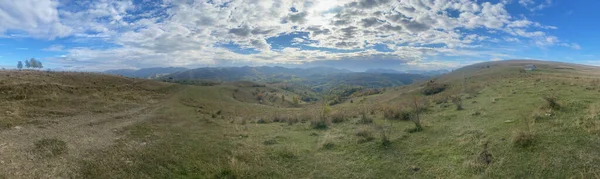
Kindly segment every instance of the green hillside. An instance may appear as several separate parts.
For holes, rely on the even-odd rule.
[[[0,169],[0,176],[33,178],[42,176],[88,178],[341,178],[596,178],[600,172],[600,96],[600,80],[596,67],[537,61],[503,61],[470,65],[438,78],[388,89],[369,95],[351,95],[336,105],[328,106],[325,100],[295,103],[293,99],[310,90],[282,83],[270,84],[250,82],[230,82],[207,86],[193,85],[176,85],[162,91],[168,95],[154,99],[161,102],[141,118],[134,116],[103,118],[84,129],[91,132],[78,134],[100,141],[112,141],[98,147],[84,149],[74,148],[70,145],[81,144],[83,139],[64,135],[55,136],[56,140],[65,142],[69,151],[40,159],[11,158],[20,166],[38,167],[32,172],[12,173],[12,170]],[[19,123],[24,129],[9,129],[0,135],[6,135],[21,130],[53,135],[46,130],[31,128],[26,123]],[[34,138],[12,146],[32,146],[7,151],[37,151]],[[94,138],[96,132],[108,127],[94,128],[118,123],[113,133],[96,133],[110,138]],[[523,71],[525,64],[536,64],[537,70]],[[57,120],[55,126],[61,126],[64,121]],[[136,123],[119,123],[131,119]],[[134,90],[126,87],[122,92]],[[75,129],[67,128],[66,134]],[[256,97],[261,94],[262,102]]]

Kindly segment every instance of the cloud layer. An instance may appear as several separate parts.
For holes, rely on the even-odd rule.
[[[211,65],[244,65],[317,63],[313,61],[357,60],[374,61],[398,60],[398,65],[412,65],[418,68],[437,67],[446,67],[461,63],[451,62],[440,65],[435,59],[439,57],[473,57],[490,59],[511,56],[504,53],[492,52],[485,47],[508,43],[525,43],[541,47],[562,46],[577,49],[582,48],[575,43],[564,42],[550,33],[555,27],[533,22],[524,17],[511,15],[506,8],[507,0],[496,3],[461,0],[408,0],[404,1],[386,0],[265,0],[257,1],[235,0],[187,1],[101,1],[0,0],[0,34],[11,32],[22,32],[32,38],[51,39],[69,37],[79,41],[99,41],[110,44],[112,48],[74,47],[67,48],[61,45],[47,47],[48,51],[66,51],[63,56],[50,59],[54,63],[76,68],[92,70],[111,68],[133,68],[157,66],[184,66],[193,67]],[[520,0],[515,2],[533,10],[540,10],[550,5],[551,1],[536,3],[531,0]],[[229,48],[224,48],[222,44],[229,44],[241,49],[251,49],[253,53],[237,53]],[[298,34],[288,41],[271,39]]]

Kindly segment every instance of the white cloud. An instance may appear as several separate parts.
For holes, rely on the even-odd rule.
[[[579,44],[575,43],[561,43],[560,46],[568,47],[573,49],[576,50],[581,50],[582,48]]]
[[[531,21],[525,18],[515,18],[506,9],[507,0],[496,3],[463,0],[459,1],[439,0],[435,1],[353,0],[299,0],[295,1],[279,0],[248,1],[242,0],[184,1],[171,1],[159,2],[149,1],[135,2],[130,0],[116,1],[96,1],[61,4],[55,1],[41,0],[35,5],[26,5],[34,0],[14,1],[0,0],[0,7],[22,7],[17,13],[12,13],[0,20],[14,23],[0,23],[0,34],[8,29],[28,29],[36,25],[18,25],[15,19],[24,19],[25,24],[36,24],[62,26],[64,31],[53,31],[42,33],[31,31],[26,32],[52,38],[71,35],[80,41],[101,41],[118,46],[110,49],[78,48],[65,50],[59,46],[51,46],[45,50],[63,50],[68,53],[63,57],[51,59],[57,63],[75,65],[84,63],[87,69],[120,68],[121,64],[130,67],[169,66],[191,66],[233,64],[299,63],[304,61],[329,60],[348,58],[388,58],[411,62],[420,62],[434,56],[471,56],[488,59],[485,53],[478,53],[476,49],[491,43],[499,43],[503,39],[508,42],[532,41],[541,46],[561,44],[559,38],[550,35],[545,31],[557,28]],[[292,44],[307,44],[314,47],[324,47],[332,49],[359,50],[358,52],[341,53],[293,48],[273,50],[266,38],[298,32],[308,33],[307,37],[293,39]],[[229,51],[217,45],[230,43],[258,50],[258,54],[244,55]],[[379,52],[369,49],[374,44],[384,44],[394,52]],[[471,34],[471,30],[494,32],[501,36],[496,38],[485,34]],[[46,9],[43,13],[25,14],[36,9]],[[537,4],[522,0],[521,4],[532,6]],[[36,16],[33,21],[24,16]],[[292,7],[298,11],[291,13]]]
[[[41,50],[48,51],[62,51],[64,47],[63,45],[52,45],[48,47]]]
[[[537,11],[550,7],[553,3],[553,1],[551,0],[542,0],[542,2],[538,3],[537,3],[533,0],[519,0],[518,3],[529,10],[533,12],[533,11]]]
[[[53,39],[57,37],[64,37],[70,35],[71,31],[71,28],[62,24],[59,18],[59,14],[57,8],[59,2],[52,0],[0,0],[0,34],[4,34],[8,30],[14,30],[27,32],[31,37]]]

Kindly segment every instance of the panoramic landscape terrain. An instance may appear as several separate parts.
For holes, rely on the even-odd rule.
[[[311,88],[310,82],[293,83],[297,78],[292,73],[279,72],[277,76],[287,79],[243,81],[237,74],[219,77],[236,79],[232,81],[203,82],[177,81],[179,76],[209,69],[198,69],[150,80],[95,73],[71,72],[49,72],[33,70],[1,71],[0,82],[3,96],[0,126],[0,176],[7,178],[435,178],[595,178],[600,176],[600,95],[600,67],[523,59],[473,64],[436,77],[406,75],[417,78],[404,85],[373,88],[346,83],[347,88],[325,88],[331,90],[318,92]],[[321,74],[328,77],[349,71]],[[311,95],[316,99],[306,101],[301,98]],[[305,81],[320,81],[321,77]],[[363,81],[378,77],[367,76]]]
[[[59,178],[107,179],[134,178],[296,179],[313,178],[367,179],[444,178],[456,179],[469,178],[600,178],[600,22],[600,1],[536,0],[151,0],[0,0],[0,179]]]

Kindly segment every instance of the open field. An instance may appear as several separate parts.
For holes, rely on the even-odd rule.
[[[286,95],[286,100],[260,103],[253,92],[273,90],[277,87],[241,87],[235,84],[225,84],[214,86],[188,86],[92,74],[70,74],[50,73],[54,78],[39,77],[47,74],[43,72],[2,72],[0,88],[15,91],[0,104],[3,111],[12,111],[0,123],[6,126],[0,130],[0,178],[183,178],[596,178],[600,177],[600,82],[597,69],[592,67],[532,61],[506,61],[472,65],[455,71],[430,82],[424,82],[388,89],[382,94],[357,97],[333,106],[326,106],[321,103],[295,105],[291,100],[294,95],[283,91],[272,92],[274,96]],[[412,120],[415,111],[412,103],[416,98],[422,108],[419,117],[424,130],[415,132],[415,124],[410,120],[390,118],[386,111],[406,111]],[[431,83],[447,84],[444,91],[428,96],[421,94]],[[522,66],[534,62],[539,68],[534,71],[521,72]],[[30,90],[47,88],[56,90],[45,93]],[[53,115],[53,111],[62,111],[61,115]],[[32,105],[43,102],[47,105]],[[19,106],[16,111],[10,106]],[[37,88],[28,88],[35,84]]]

